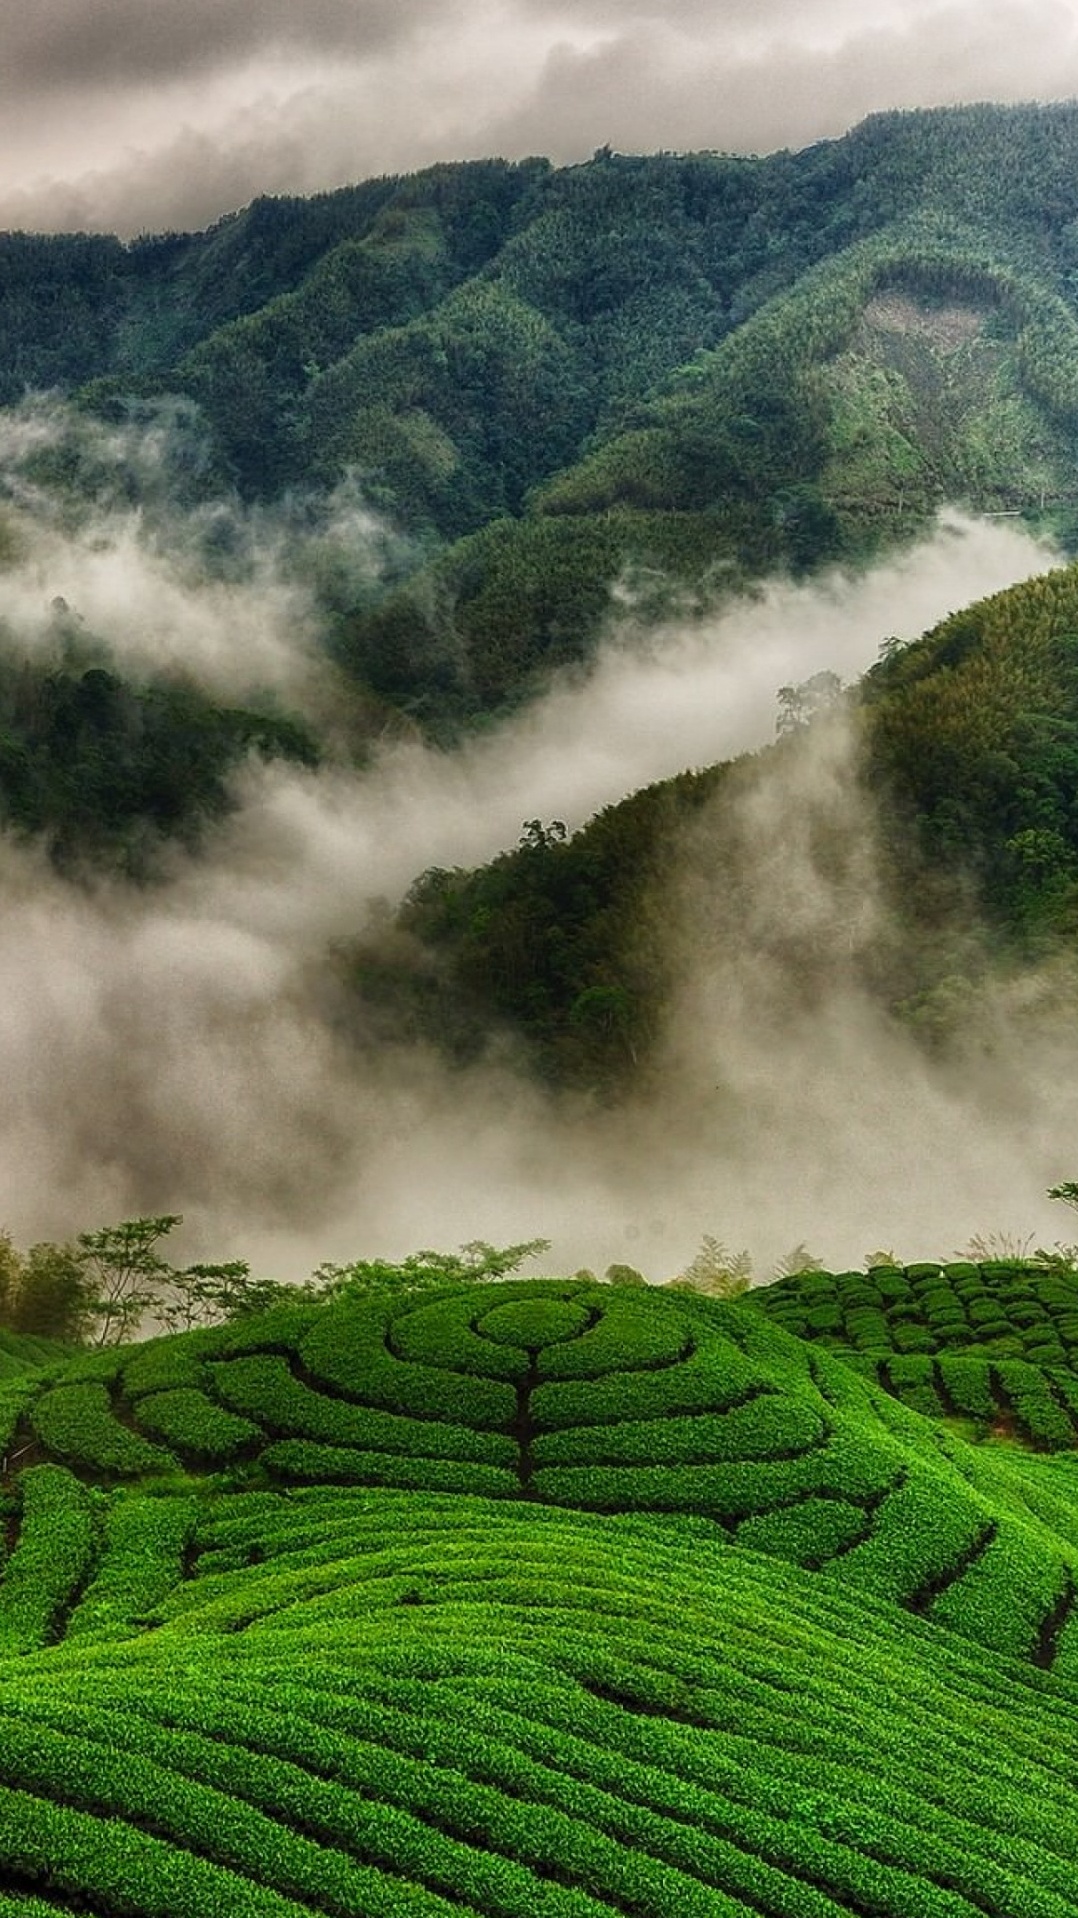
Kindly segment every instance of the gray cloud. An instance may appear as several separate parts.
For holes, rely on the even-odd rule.
[[[1078,90],[1078,40],[1073,9],[1052,0],[999,0],[996,5],[922,7],[911,4],[846,24],[840,8],[820,5],[795,15],[782,3],[752,9],[743,32],[729,32],[729,14],[718,32],[688,33],[680,19],[636,22],[603,44],[585,49],[562,44],[549,53],[528,104],[518,105],[495,126],[495,136],[533,147],[542,133],[555,153],[590,151],[601,139],[628,150],[661,147],[765,151],[837,135],[869,112],[895,107],[929,106],[992,98],[1006,101],[1062,97]]]
[[[80,90],[103,84],[108,88],[173,81],[180,73],[199,72],[233,62],[246,63],[266,50],[369,54],[405,40],[431,11],[423,0],[307,0],[298,8],[289,0],[97,0],[89,7],[81,0],[39,0],[35,6],[11,10],[4,24],[3,90],[24,95],[27,89],[46,94],[58,88]]]
[[[461,0],[452,8],[427,0],[367,5],[330,0],[295,9],[281,0],[178,0],[170,7],[118,0],[88,9],[74,0],[48,0],[5,27],[5,143],[0,169],[0,222],[54,228],[75,224],[127,232],[204,223],[260,192],[309,192],[365,176],[455,158],[544,152],[562,163],[583,158],[605,141],[626,150],[709,148],[758,152],[837,135],[870,111],[984,99],[1059,98],[1078,93],[1078,46],[1074,6],[1062,0],[890,0],[867,16],[852,0],[729,0],[720,8],[704,0]]]

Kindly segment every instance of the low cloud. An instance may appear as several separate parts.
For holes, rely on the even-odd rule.
[[[967,1123],[980,1095],[973,1083],[946,1093],[930,1078],[940,1124],[925,1136],[922,1105],[906,1092],[926,1071],[912,1047],[870,1052],[825,1007],[811,1044],[831,1062],[813,1082],[795,1042],[760,1025],[750,1045],[746,1010],[690,967],[660,1089],[646,1109],[614,1114],[547,1097],[505,1063],[454,1075],[428,1050],[355,1048],[326,949],[356,932],[379,899],[392,903],[425,866],[476,862],[517,841],[524,818],[558,816],[573,824],[648,780],[762,744],[773,735],[776,687],[827,666],[849,677],[870,664],[887,636],[909,636],[972,597],[1044,567],[1051,555],[1012,528],[949,518],[927,542],[864,577],[776,587],[704,625],[650,636],[618,630],[589,678],[568,679],[511,723],[453,753],[387,746],[364,772],[250,768],[239,784],[239,808],[197,859],[176,853],[161,886],[136,892],[111,883],[73,890],[31,849],[0,841],[0,1168],[0,1218],[22,1243],[145,1211],[181,1211],[188,1218],[183,1255],[244,1256],[279,1276],[301,1276],[321,1258],[403,1253],[420,1245],[550,1236],[552,1269],[633,1257],[655,1278],[677,1269],[706,1230],[754,1244],[763,1259],[798,1237],[843,1260],[901,1211],[903,1248],[997,1223],[1005,1199],[1024,1225],[1045,1183],[1068,1172],[1052,1158],[1047,1121],[1002,1177],[1011,1107],[982,1127],[983,1169],[965,1185],[922,1154],[922,1142]],[[851,1152],[866,1115],[866,1064],[884,1124],[867,1128],[878,1178]],[[87,603],[95,556],[69,540],[60,551],[88,566],[70,585],[73,604]],[[703,1016],[715,1024],[693,1068],[679,1036]],[[731,1017],[739,1028],[740,1065],[714,1069]],[[746,1108],[736,1127],[713,1103],[719,1077]],[[205,618],[204,585],[188,583],[191,622]],[[784,1131],[769,1116],[782,1105],[794,1116]],[[123,650],[122,593],[111,599]],[[886,1155],[902,1175],[883,1186]],[[798,1158],[789,1143],[804,1118]],[[777,814],[763,837],[784,833]]]
[[[293,498],[270,510],[247,506],[204,487],[205,443],[196,410],[180,400],[148,404],[128,423],[110,427],[45,397],[0,412],[0,636],[5,651],[48,662],[73,649],[79,657],[102,656],[136,680],[157,674],[181,675],[225,700],[276,698],[317,717],[341,691],[325,655],[317,578],[346,578],[353,593],[372,585],[398,542],[347,480],[325,498]]]
[[[664,1127],[644,1117],[658,1177],[670,1179],[705,1230],[756,1251],[761,1272],[801,1241],[834,1266],[859,1266],[867,1252],[891,1248],[903,1259],[950,1256],[980,1233],[1051,1243],[1066,1233],[1066,1219],[1046,1198],[1048,1185],[1071,1176],[1069,1148],[1078,1120],[1078,973],[1066,963],[1010,982],[991,975],[957,1004],[948,1042],[931,1053],[883,1007],[866,982],[865,958],[908,960],[912,933],[879,881],[874,818],[858,781],[854,738],[846,717],[839,713],[816,723],[695,824],[683,848],[670,919],[681,970],[658,1074]],[[969,924],[966,934],[975,953],[979,929]]]
[[[1078,91],[1078,32],[1072,8],[1048,0],[999,0],[985,7],[906,5],[851,17],[842,7],[814,7],[790,20],[784,5],[754,9],[743,22],[724,11],[721,26],[696,33],[652,17],[628,24],[600,45],[583,48],[563,43],[550,51],[526,101],[518,101],[493,125],[495,146],[517,153],[538,147],[561,159],[586,157],[602,140],[630,152],[660,148],[764,152],[839,136],[867,114],[892,108],[934,107],[991,99],[1003,102],[1067,98]]]
[[[302,10],[284,0],[99,0],[89,9],[79,0],[39,0],[35,6],[12,15],[5,24],[4,90],[19,95],[32,88],[41,92],[169,81],[186,72],[211,70],[236,59],[248,60],[254,50],[371,53],[406,40],[432,16],[428,0],[303,0]]]

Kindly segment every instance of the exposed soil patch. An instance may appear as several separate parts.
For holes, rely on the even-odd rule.
[[[986,315],[974,307],[955,302],[929,306],[921,304],[907,295],[892,290],[874,295],[864,309],[864,322],[883,331],[917,335],[930,342],[938,352],[953,353],[979,335],[983,329]]]

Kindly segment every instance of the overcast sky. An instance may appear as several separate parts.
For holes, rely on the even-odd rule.
[[[978,99],[1048,99],[1078,95],[1078,0],[878,0],[869,11],[857,0],[0,0],[0,225],[45,228],[87,227],[131,232],[202,225],[260,192],[307,192],[444,158],[545,153],[561,163],[584,158],[605,142],[623,150],[711,148],[761,152],[837,134],[872,110]]]

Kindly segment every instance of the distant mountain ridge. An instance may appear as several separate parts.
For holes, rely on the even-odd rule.
[[[336,653],[377,697],[441,728],[522,698],[552,666],[587,653],[608,611],[611,585],[628,573],[658,609],[680,590],[705,603],[764,570],[867,555],[915,529],[944,500],[1045,518],[1067,538],[1075,521],[1078,439],[1078,106],[965,108],[876,115],[842,139],[755,160],[716,153],[638,157],[602,151],[582,166],[486,161],[444,165],[303,200],[262,199],[203,233],[121,242],[89,235],[0,239],[0,400],[55,386],[122,418],[138,399],[175,391],[198,401],[211,432],[218,481],[266,499],[288,488],[328,488],[350,470],[368,499],[415,539],[414,572],[375,604],[344,599],[332,607]]]

